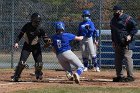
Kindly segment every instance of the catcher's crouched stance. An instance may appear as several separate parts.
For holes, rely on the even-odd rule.
[[[23,36],[24,36],[25,41],[23,47],[21,54],[20,59],[17,66],[16,67],[14,75],[11,77],[13,82],[18,82],[21,74],[23,70],[26,66],[26,61],[32,51],[32,54],[35,61],[35,75],[37,80],[40,79],[41,81],[43,73],[42,72],[43,63],[42,60],[42,53],[40,44],[40,40],[42,37],[45,43],[48,39],[48,38],[43,29],[39,26],[41,21],[41,18],[39,14],[37,13],[33,13],[31,16],[31,22],[29,22],[23,26],[23,29],[22,27],[21,31],[16,40],[15,43],[14,47],[17,48],[19,47],[18,43]]]

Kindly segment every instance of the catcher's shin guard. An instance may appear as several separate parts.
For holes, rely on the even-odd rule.
[[[17,82],[18,82],[21,74],[26,65],[26,62],[22,61],[20,61],[17,66],[15,70],[14,76],[11,76],[12,80],[12,81]]]
[[[37,81],[38,79],[42,80],[43,76],[42,78],[43,73],[42,70],[43,66],[43,62],[37,62],[39,63],[35,63],[35,74]]]

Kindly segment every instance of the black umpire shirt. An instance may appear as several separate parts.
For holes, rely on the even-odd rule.
[[[137,25],[135,21],[134,21],[132,17],[126,14],[123,14],[118,18],[113,17],[110,23],[111,30],[111,34],[112,38],[111,36],[113,42],[118,45],[120,44],[119,38],[121,38],[119,36],[120,32],[124,31],[125,33],[125,31],[134,38],[132,40],[129,44],[128,47],[129,49],[133,49],[135,46],[135,41],[134,37],[135,35],[138,31]]]

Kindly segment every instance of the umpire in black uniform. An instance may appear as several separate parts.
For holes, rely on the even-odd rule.
[[[42,79],[42,73],[43,75],[42,70],[43,65],[42,58],[42,53],[40,44],[40,40],[42,37],[45,42],[46,38],[48,38],[44,31],[40,26],[41,18],[40,14],[36,13],[33,13],[31,16],[31,22],[26,23],[22,28],[21,31],[16,40],[15,43],[14,47],[17,48],[19,47],[18,43],[23,36],[25,40],[21,54],[19,62],[15,70],[14,76],[12,76],[12,80],[16,82],[19,81],[20,76],[22,72],[26,65],[26,61],[32,51],[32,54],[35,61],[35,73],[36,79]]]
[[[117,5],[113,7],[114,15],[114,16],[111,21],[110,24],[111,29],[112,43],[113,47],[115,51],[115,60],[116,76],[118,77],[113,78],[113,82],[125,82],[134,81],[133,68],[133,60],[132,58],[133,50],[135,46],[135,34],[136,34],[138,30],[136,22],[134,21],[132,17],[128,15],[123,13],[123,10],[121,6]],[[127,77],[124,76],[123,69],[123,63],[124,61],[126,65]]]

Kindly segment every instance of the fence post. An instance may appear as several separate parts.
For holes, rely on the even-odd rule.
[[[100,0],[99,3],[99,37],[100,35],[99,40],[99,65],[101,68],[101,32],[102,26],[101,28],[102,24],[102,0]]]
[[[11,68],[13,68],[13,58],[14,50],[13,46],[14,42],[14,6],[15,2],[14,4],[15,0],[12,0],[12,17],[11,22],[12,28],[11,41]]]

